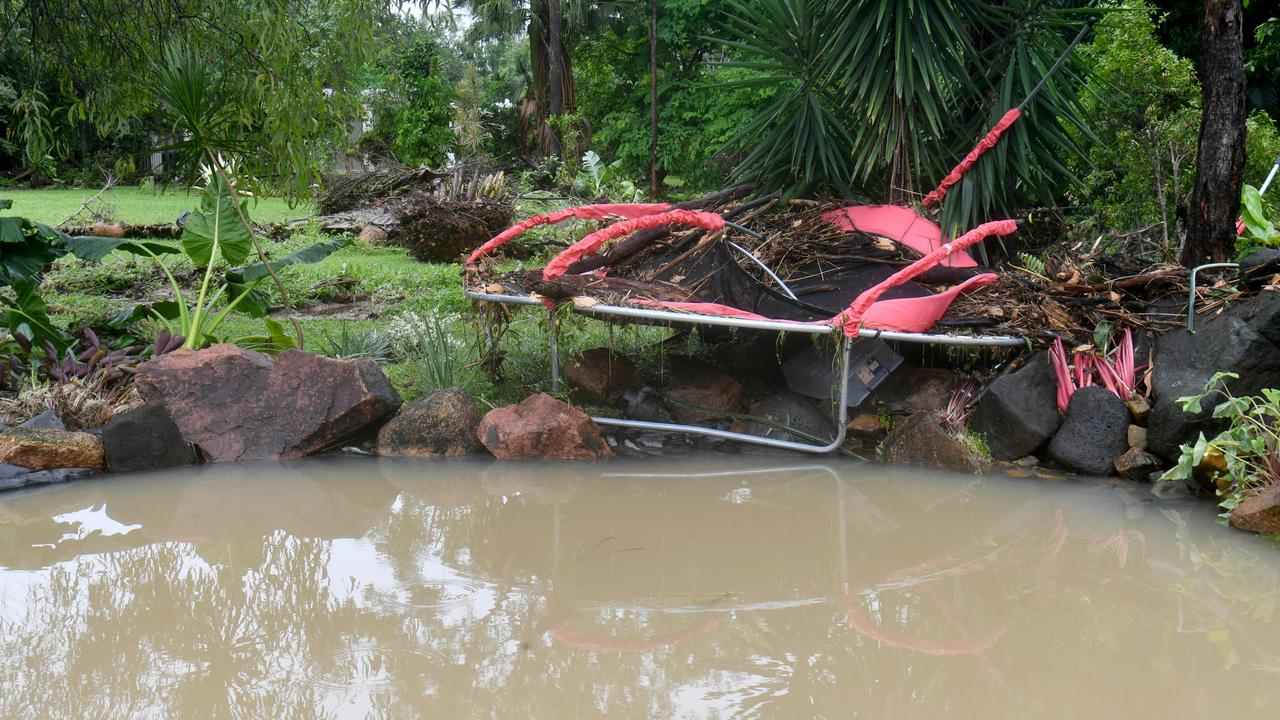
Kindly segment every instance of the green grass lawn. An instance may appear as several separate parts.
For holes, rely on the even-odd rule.
[[[116,221],[139,225],[171,223],[183,212],[189,210],[199,202],[199,196],[179,187],[149,190],[133,186],[113,187],[102,195],[95,207],[102,207],[101,202],[113,210]],[[25,190],[0,188],[0,199],[11,199],[14,207],[4,213],[27,217],[42,223],[57,225],[78,211],[83,203],[96,195],[98,191],[93,189],[49,189]],[[310,206],[289,207],[288,201],[278,198],[261,198],[251,203],[250,212],[255,222],[272,223],[307,217],[312,213]]]
[[[477,367],[487,345],[483,326],[472,303],[463,296],[460,265],[453,263],[422,263],[401,248],[364,245],[355,241],[316,264],[292,266],[281,273],[296,310],[291,315],[278,306],[271,316],[289,327],[295,317],[302,326],[307,351],[341,355],[342,345],[369,336],[386,338],[391,348],[383,368],[406,399],[441,386],[461,385],[489,407],[517,401],[531,393],[550,390],[545,313],[537,309],[515,310],[502,341],[502,376],[496,383]],[[117,252],[101,262],[88,262],[69,256],[56,261],[45,277],[41,290],[53,321],[73,332],[86,327],[102,328],[107,318],[136,303],[170,299],[173,294],[161,270],[152,259]],[[571,315],[563,320],[561,341],[564,357],[576,350],[609,345],[652,368],[661,363],[659,344],[671,331],[634,325],[610,330],[610,326]],[[169,222],[196,203],[197,197],[171,191],[160,196],[134,188],[118,188],[107,194],[119,221],[132,224]],[[12,198],[15,206],[2,214],[24,215],[47,223],[58,223],[97,191],[56,189],[29,191],[0,191],[0,198]],[[282,257],[328,237],[311,227],[280,242],[262,238],[264,249],[271,257]],[[265,334],[263,319],[233,313],[216,334],[227,340]],[[251,209],[254,221],[279,221],[308,215],[305,208],[290,209],[281,199],[265,199]],[[183,257],[170,255],[165,259],[178,281],[191,288],[198,283],[196,269]],[[132,327],[137,339],[150,340],[161,331],[159,323],[145,322]],[[566,230],[565,237],[553,238],[555,246],[575,240],[579,232]],[[548,208],[520,208],[523,216]],[[274,286],[266,286],[271,297],[279,303]],[[541,265],[540,259],[524,262],[531,267]]]

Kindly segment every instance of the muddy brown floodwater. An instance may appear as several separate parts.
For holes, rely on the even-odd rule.
[[[99,480],[0,496],[0,707],[2,718],[596,718],[1274,718],[1280,710],[1280,546],[1218,526],[1208,505],[1157,502],[1136,485],[918,474],[853,463],[717,459],[595,464],[418,463],[327,459],[282,466],[224,466]]]

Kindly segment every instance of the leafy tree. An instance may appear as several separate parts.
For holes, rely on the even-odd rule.
[[[1225,260],[1234,254],[1236,234],[1235,228],[1240,206],[1240,192],[1244,174],[1246,107],[1243,49],[1243,15],[1240,0],[1205,0],[1202,34],[1203,62],[1202,80],[1203,104],[1198,144],[1197,169],[1188,210],[1187,232],[1179,252],[1179,261],[1188,266]]]
[[[1080,101],[1102,142],[1082,142],[1088,149],[1083,200],[1093,211],[1090,218],[1100,229],[1127,232],[1158,225],[1166,248],[1174,232],[1176,212],[1191,187],[1201,100],[1193,64],[1161,45],[1156,36],[1154,9],[1142,0],[1134,0],[1099,21],[1094,41],[1081,50],[1091,70]]]
[[[7,76],[23,106],[12,103],[0,118],[6,138],[22,146],[22,164],[32,166],[67,155],[72,149],[59,129],[91,126],[100,136],[128,132],[150,115],[154,59],[170,41],[179,41],[217,65],[225,88],[226,116],[254,152],[243,160],[255,174],[301,194],[318,178],[319,165],[332,143],[341,138],[346,122],[360,111],[357,78],[372,45],[372,29],[390,9],[372,0],[243,0],[236,2],[207,2],[203,0],[13,0],[0,5],[0,58],[4,59],[0,74]]]
[[[373,118],[373,128],[360,140],[367,152],[392,156],[404,164],[438,166],[444,163],[454,138],[449,126],[452,115],[450,104],[455,92],[443,72],[439,33],[428,27],[413,23],[390,45],[390,52],[378,61],[379,72],[370,89],[370,102]]]
[[[1004,0],[989,3],[973,0],[921,3],[910,0],[731,0],[724,21],[728,47],[738,56],[731,64],[758,73],[749,84],[773,88],[776,93],[739,135],[736,143],[749,150],[735,174],[795,193],[806,191],[855,192],[878,199],[900,201],[932,186],[1006,110],[1025,98],[1093,11],[1084,1]],[[983,159],[947,197],[943,210],[944,225],[951,231],[994,213],[1004,213],[1026,197],[1052,204],[1055,190],[1070,173],[1064,161],[1080,152],[1067,127],[1086,128],[1076,92],[1082,74],[1077,60],[1072,58],[1044,87],[998,146]]]
[[[523,34],[527,34],[530,76],[527,94],[520,100],[520,142],[522,151],[532,145],[538,155],[561,154],[561,129],[557,129],[554,120],[563,116],[576,118],[577,90],[571,51],[581,39],[600,26],[618,20],[619,7],[626,3],[601,0],[458,0],[457,4],[470,10],[476,20],[470,31],[471,38],[510,38]],[[573,133],[583,138],[589,129],[578,127]]]
[[[720,54],[719,44],[703,34],[719,20],[722,11],[717,4],[700,0],[663,0],[659,5],[657,40],[659,137],[657,151],[658,179],[675,176],[687,191],[722,184],[731,153],[720,153],[737,132],[755,116],[759,106],[772,95],[771,88],[737,86],[732,83],[752,76],[751,72],[712,63]],[[634,178],[647,175],[650,137],[649,118],[650,106],[648,38],[638,30],[645,22],[647,9],[638,4],[628,7],[622,21],[602,29],[583,41],[577,66],[579,110],[592,126],[591,147],[602,155],[620,162],[622,173]]]

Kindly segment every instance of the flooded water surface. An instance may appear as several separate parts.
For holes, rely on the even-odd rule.
[[[578,718],[1105,718],[1276,717],[1280,709],[1280,547],[1217,525],[1207,504],[1163,504],[1135,486],[995,477],[927,476],[850,463],[718,460],[595,464],[410,463],[328,459],[286,466],[215,467],[93,481],[0,497],[0,717],[111,718]]]

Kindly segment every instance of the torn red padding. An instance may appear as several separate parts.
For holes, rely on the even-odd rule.
[[[930,329],[947,311],[958,295],[996,281],[999,277],[991,272],[973,277],[943,292],[934,295],[878,301],[870,306],[863,316],[861,327],[889,331],[922,333]],[[723,304],[686,302],[667,302],[633,299],[632,304],[648,306],[707,315],[779,322],[794,322],[770,318]],[[800,324],[840,324],[843,313],[835,318]]]
[[[668,203],[653,203],[645,204],[635,203],[633,204],[599,204],[575,207],[531,217],[509,228],[474,250],[465,262],[470,265],[497,248],[528,230],[539,225],[554,224],[570,219],[602,220],[612,217],[635,218],[664,212],[672,208]]]
[[[844,325],[846,334],[851,336],[856,335],[857,328],[862,325],[864,316],[883,294],[891,288],[906,282],[922,274],[959,250],[963,250],[993,235],[1009,235],[1018,228],[1015,220],[1000,220],[985,223],[937,249],[876,285],[860,294],[848,309],[832,320]]]
[[[724,220],[720,215],[706,212],[686,210],[670,210],[666,212],[638,217],[611,225],[587,236],[562,252],[550,261],[544,269],[543,276],[545,280],[552,280],[566,273],[569,267],[583,257],[595,252],[609,240],[627,235],[640,230],[653,228],[668,224],[678,224],[710,230],[715,230],[724,226]]]
[[[889,205],[875,206],[854,206],[833,210],[823,214],[823,219],[844,230],[856,231],[890,239],[907,246],[923,255],[931,252],[943,244],[941,229],[937,225],[908,208]],[[952,254],[948,266],[959,267],[974,267],[978,264],[964,251]]]
[[[1021,113],[1016,107],[1006,112],[995,126],[991,129],[953,170],[946,176],[938,186],[924,198],[923,202],[925,206],[935,205],[943,199],[950,188],[960,181],[963,176],[984,153],[996,145],[1005,131],[1019,118]]]

